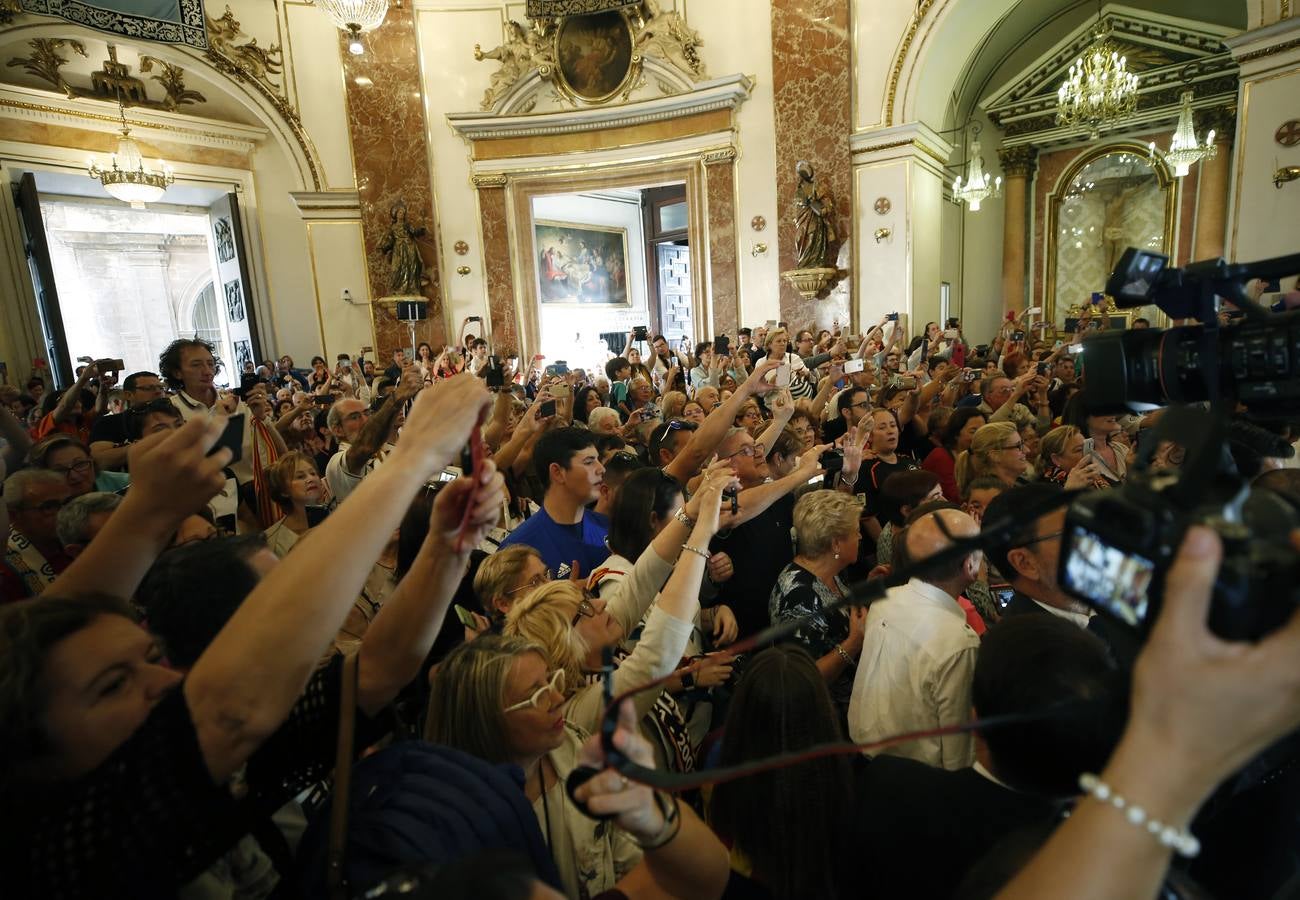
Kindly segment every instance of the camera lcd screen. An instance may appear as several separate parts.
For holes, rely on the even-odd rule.
[[[1148,298],[1168,260],[1164,255],[1143,251],[1135,251],[1129,265],[1123,269],[1122,273],[1117,269],[1111,283],[1108,283],[1108,292],[1114,282],[1115,276],[1119,276],[1119,295],[1128,300],[1144,300]]]
[[[1072,532],[1067,534],[1067,544],[1063,548],[1062,587],[1097,608],[1108,612],[1135,628],[1145,621],[1149,608],[1148,592],[1156,565],[1150,560],[1107,544],[1096,533],[1075,524]]]

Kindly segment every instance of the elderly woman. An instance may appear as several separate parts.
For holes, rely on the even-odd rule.
[[[640,410],[645,410],[647,406],[653,406],[654,390],[651,381],[638,376],[631,380],[626,404],[629,414],[634,413]]]
[[[799,618],[803,620],[793,638],[812,655],[836,702],[846,715],[853,682],[854,668],[862,649],[866,617],[866,608],[828,609],[847,594],[847,587],[838,575],[857,560],[860,537],[858,522],[860,508],[853,496],[840,492],[819,489],[806,494],[796,502],[793,517],[797,548],[795,558],[779,574],[769,599],[769,612],[773,625]]]
[[[283,558],[317,522],[313,517],[312,509],[322,512],[329,496],[328,488],[320,475],[313,458],[299,451],[291,451],[280,457],[268,470],[267,481],[271,499],[287,512],[263,532],[268,548],[279,558]]]
[[[485,558],[475,574],[473,582],[474,595],[489,623],[490,630],[499,633],[513,604],[528,593],[547,584],[551,580],[549,570],[538,552],[532,547],[522,544],[515,544],[498,550]]]
[[[113,493],[126,488],[130,481],[128,474],[117,472],[96,472],[96,467],[88,449],[80,440],[66,433],[55,433],[35,444],[30,450],[28,456],[33,467],[53,472],[64,477],[74,497],[96,491]]]
[[[976,407],[960,407],[953,411],[939,434],[939,444],[926,456],[921,468],[938,476],[944,497],[951,502],[960,502],[960,493],[954,473],[957,455],[969,449],[975,434],[986,422],[985,415]]]
[[[550,667],[564,670],[571,694],[564,709],[564,719],[584,730],[596,731],[604,705],[598,681],[589,681],[587,675],[601,671],[603,650],[615,648],[627,637],[654,603],[641,638],[633,651],[620,661],[613,674],[615,694],[667,675],[676,669],[691,636],[699,606],[699,588],[710,553],[707,546],[719,528],[722,490],[735,480],[729,465],[713,466],[689,507],[676,513],[608,599],[587,596],[578,585],[568,580],[546,584],[515,603],[507,617],[504,634],[521,636],[544,646]],[[660,695],[647,690],[634,697],[638,722],[651,712]],[[656,603],[654,591],[667,579]]]
[[[580,765],[590,765],[598,749],[582,747],[587,734],[565,720],[566,697],[575,686],[563,668],[553,668],[546,649],[521,637],[487,636],[462,645],[446,657],[433,680],[425,739],[498,764],[510,763],[523,770],[523,788],[568,897],[591,897],[617,889],[632,899],[656,894],[646,885],[657,885],[677,896],[718,897],[726,880],[726,850],[689,807],[669,798],[662,803],[668,817],[646,807],[638,817],[626,813],[610,823],[589,818],[574,803],[565,787],[568,775]],[[624,709],[616,742],[631,758],[646,766],[653,762],[645,742],[636,734],[631,713]],[[622,791],[642,790],[622,784]],[[644,866],[640,879],[632,871]],[[675,815],[679,824],[666,820]]]
[[[811,375],[801,357],[791,350],[788,332],[782,328],[776,328],[767,335],[765,342],[766,354],[768,358],[782,361],[789,369],[789,389],[796,398],[811,398],[816,392],[815,385],[809,380]],[[776,378],[777,373],[774,371],[766,378],[770,382]]]
[[[0,720],[0,792],[7,814],[0,850],[7,874],[7,896],[129,898],[175,895],[265,820],[263,816],[314,783],[332,766],[344,663],[336,656],[318,670],[318,659],[352,604],[368,566],[396,526],[410,497],[456,456],[491,399],[481,384],[468,380],[416,400],[400,445],[304,547],[267,573],[184,675],[165,666],[158,645],[119,598],[131,596],[180,523],[222,485],[230,451],[209,452],[224,428],[221,418],[197,417],[174,433],[141,444],[130,453],[135,482],[109,527],[90,543],[42,598],[0,609]],[[391,600],[361,646],[357,661],[358,749],[382,735],[374,719],[417,674],[468,558],[447,541],[461,520],[457,508],[472,497],[466,480],[448,495],[431,533],[419,583]],[[475,536],[487,530],[503,499],[503,483],[489,462],[469,520]]]
[[[1076,427],[1067,425],[1056,427],[1042,437],[1037,461],[1040,480],[1063,485],[1068,489],[1076,489],[1107,484],[1102,477],[1095,458],[1084,454],[1084,436]]]
[[[588,429],[599,435],[617,435],[623,429],[619,411],[608,407],[600,407],[589,412],[587,420]]]
[[[682,406],[681,418],[694,423],[697,425],[702,425],[706,417],[705,411],[701,403],[693,399],[688,401]]]
[[[687,398],[686,394],[677,390],[668,390],[662,396],[660,404],[665,421],[677,418],[683,418],[683,413]]]
[[[974,478],[986,476],[996,477],[1009,488],[1022,479],[1029,465],[1026,459],[1022,441],[1017,426],[1010,422],[993,422],[980,427],[972,437],[970,449],[962,452],[957,457],[954,472],[958,487],[964,492],[966,487]]]

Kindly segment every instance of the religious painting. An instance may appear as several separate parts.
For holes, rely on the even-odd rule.
[[[628,291],[627,229],[584,224],[575,224],[535,219],[534,234],[537,257],[540,303],[547,304],[588,305],[612,307],[626,307],[631,305]]]
[[[618,11],[565,19],[559,28],[556,39],[556,57],[561,84],[579,99],[589,102],[599,102],[610,98],[624,86],[632,71],[633,53],[632,33],[626,17]]]
[[[253,357],[250,342],[246,340],[236,340],[234,343],[235,357],[235,371],[241,373],[244,371],[245,363],[253,363]]]
[[[1045,318],[1059,328],[1068,325],[1082,307],[1092,304],[1094,292],[1101,292],[1123,252],[1129,247],[1168,254],[1172,240],[1175,193],[1168,171],[1136,145],[1121,143],[1086,153],[1064,172],[1049,200],[1046,245],[1048,270]]]
[[[237,279],[224,284],[224,290],[229,323],[237,323],[245,320],[245,310],[240,283]]]
[[[235,251],[231,221],[228,217],[219,217],[214,224],[214,235],[219,263],[224,263],[233,260],[235,256]]]

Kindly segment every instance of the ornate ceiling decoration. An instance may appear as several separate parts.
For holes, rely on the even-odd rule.
[[[1119,51],[1127,60],[1128,68],[1142,76],[1135,109],[1126,128],[1160,125],[1178,118],[1182,91],[1192,90],[1197,110],[1235,104],[1238,67],[1222,42],[1224,36],[1211,26],[1189,22],[1149,21],[1127,13],[1108,12],[1103,21]],[[1003,146],[1030,144],[1037,146],[1077,139],[1083,132],[1079,128],[1063,127],[1056,122],[1057,88],[1067,76],[1070,66],[1089,48],[1095,33],[1089,22],[1075,30],[1011,82],[980,103],[1003,133]]]
[[[147,74],[162,88],[163,96],[159,99],[150,99],[145,82],[131,74],[131,67],[118,61],[116,45],[107,43],[108,59],[104,60],[101,69],[91,73],[89,87],[70,84],[60,70],[70,61],[60,53],[64,48],[88,58],[85,45],[76,39],[29,39],[30,56],[10,58],[8,67],[21,67],[30,74],[45,81],[69,98],[88,98],[120,100],[123,106],[162,109],[175,112],[180,106],[207,102],[202,93],[186,88],[183,70],[177,66],[149,55],[140,54],[140,72]]]
[[[474,59],[498,62],[480,108],[500,114],[533,112],[538,86],[550,85],[553,100],[567,107],[602,104],[619,98],[625,102],[652,77],[661,95],[683,93],[708,76],[698,50],[704,42],[677,11],[662,11],[657,0],[638,0],[630,3],[613,0],[557,0],[528,7],[532,17],[535,9],[570,9],[613,18],[617,38],[627,41],[625,66],[614,80],[613,90],[596,97],[575,86],[569,47],[589,48],[593,39],[581,34],[567,35],[567,26],[583,22],[572,13],[536,16],[528,28],[516,21],[507,22],[503,44],[486,52],[475,44]],[[612,58],[618,49],[600,44],[593,56],[599,55],[599,46],[607,46]]]

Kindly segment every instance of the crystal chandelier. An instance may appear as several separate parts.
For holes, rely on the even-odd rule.
[[[347,49],[354,55],[361,55],[365,50],[360,40],[360,35],[378,28],[383,22],[389,6],[388,0],[316,0],[317,4],[323,8],[338,29],[348,32],[351,38]]]
[[[983,171],[982,159],[980,155],[981,148],[980,141],[976,140],[971,143],[970,157],[968,161],[966,178],[964,183],[961,174],[955,178],[952,191],[954,202],[967,204],[972,212],[979,211],[982,200],[1001,196],[1001,176],[994,179]]]
[[[1110,127],[1136,110],[1138,77],[1127,70],[1126,57],[1120,55],[1118,48],[1109,38],[1107,30],[1099,23],[1093,44],[1073,64],[1066,79],[1058,89],[1056,124],[1071,127],[1086,127],[1091,138],[1097,138],[1102,128]]]
[[[1197,162],[1214,158],[1217,153],[1217,147],[1214,143],[1215,133],[1213,129],[1209,130],[1203,145],[1197,143],[1193,122],[1192,107],[1193,92],[1189,90],[1182,93],[1180,111],[1177,125],[1168,151],[1159,150],[1153,141],[1148,145],[1151,158],[1157,157],[1174,170],[1175,177],[1183,177],[1187,175],[1191,166]]]
[[[146,203],[155,202],[164,196],[167,186],[174,182],[174,172],[159,160],[160,171],[146,170],[143,157],[136,143],[130,136],[130,130],[125,117],[125,110],[119,96],[119,110],[121,118],[121,136],[116,153],[112,155],[109,169],[100,168],[92,158],[87,166],[90,176],[99,180],[110,195],[129,204],[133,209],[143,209]]]

